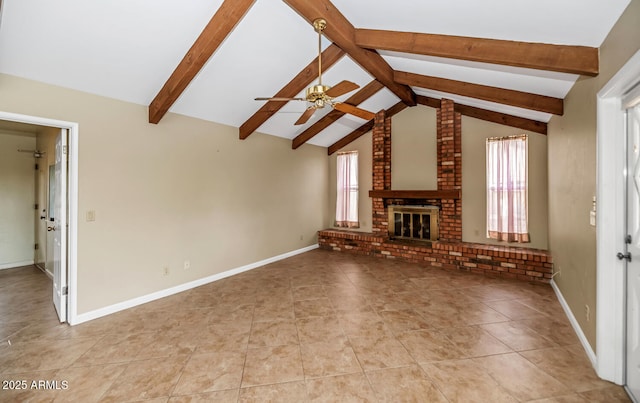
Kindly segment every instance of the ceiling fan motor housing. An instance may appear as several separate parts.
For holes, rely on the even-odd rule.
[[[310,87],[306,91],[306,100],[316,104],[316,106],[320,107],[324,106],[325,98],[328,97],[324,94],[331,88],[329,86],[321,85],[315,85]],[[319,105],[318,103],[319,102],[323,105]]]

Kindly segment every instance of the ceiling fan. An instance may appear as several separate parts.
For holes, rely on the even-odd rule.
[[[359,88],[359,85],[349,81],[344,80],[332,87],[322,84],[321,36],[327,24],[325,19],[319,18],[313,21],[314,30],[318,33],[318,83],[306,89],[306,97],[302,98],[263,97],[255,98],[255,100],[262,101],[289,101],[294,100],[311,102],[311,104],[303,113],[295,123],[295,125],[305,124],[314,113],[316,109],[324,108],[328,104],[333,108],[344,113],[348,113],[366,120],[370,120],[374,118],[376,114],[346,103],[334,101],[334,98],[345,94]]]

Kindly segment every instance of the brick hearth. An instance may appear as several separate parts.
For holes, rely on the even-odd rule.
[[[454,101],[443,99],[437,113],[437,171],[438,191],[443,192],[444,197],[431,199],[384,197],[379,195],[391,189],[391,120],[382,110],[376,114],[372,134],[373,162],[372,233],[329,229],[318,232],[319,246],[324,249],[407,260],[413,262],[424,262],[437,267],[470,271],[488,275],[532,281],[549,282],[552,275],[552,259],[547,251],[520,247],[500,246],[462,242],[462,201],[459,197],[447,198],[459,194],[462,188],[461,115],[454,111]],[[439,228],[440,239],[436,242],[421,243],[390,240],[388,236],[388,219],[387,206],[392,204],[401,205],[434,205],[440,207]]]

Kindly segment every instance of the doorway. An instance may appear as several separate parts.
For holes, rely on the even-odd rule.
[[[638,340],[637,335],[627,334],[627,330],[632,330],[637,317],[630,319],[628,315],[634,311],[633,301],[626,298],[633,293],[633,284],[629,281],[640,262],[640,251],[634,246],[640,239],[632,239],[637,234],[629,234],[628,230],[634,232],[639,223],[633,222],[639,208],[637,200],[630,198],[638,197],[634,177],[637,158],[631,154],[638,145],[629,137],[628,112],[629,103],[640,82],[640,50],[625,65],[598,94],[597,105],[598,112],[597,145],[597,199],[598,203],[597,226],[597,362],[596,369],[600,377],[627,387],[629,394],[640,400],[637,375],[633,373],[638,370],[633,351],[637,351],[637,346],[627,344],[628,341]],[[632,169],[627,168],[627,150],[629,150],[629,159]],[[627,202],[627,188],[630,197]],[[632,235],[631,240],[626,235]]]
[[[39,126],[46,126],[56,128],[59,133],[64,133],[64,138],[68,140],[68,144],[60,143],[58,158],[65,154],[68,159],[68,173],[58,172],[60,178],[69,178],[65,184],[62,180],[59,188],[61,194],[67,196],[69,200],[58,199],[58,211],[64,211],[68,216],[53,226],[58,232],[59,249],[60,249],[58,273],[64,282],[55,281],[56,274],[54,268],[54,285],[52,291],[54,304],[59,314],[60,319],[72,325],[76,323],[77,313],[77,234],[78,200],[78,127],[77,123],[17,114],[0,111],[0,121],[21,123]],[[59,164],[58,168],[64,166]]]

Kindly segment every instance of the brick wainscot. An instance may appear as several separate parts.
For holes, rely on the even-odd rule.
[[[437,173],[438,189],[425,191],[391,191],[391,119],[382,111],[376,114],[372,131],[373,165],[373,190],[368,193],[372,199],[373,212],[371,233],[331,229],[318,231],[319,246],[324,249],[425,263],[446,269],[463,270],[493,276],[548,283],[552,276],[552,260],[548,251],[526,248],[462,242],[462,205],[461,200],[462,178],[461,129],[461,115],[455,112],[454,101],[443,99],[437,113]],[[388,235],[388,205],[422,205],[439,206],[439,241],[423,242],[391,240]]]

